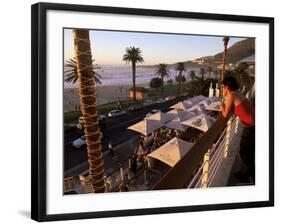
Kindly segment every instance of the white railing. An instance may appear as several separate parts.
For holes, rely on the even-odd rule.
[[[204,159],[202,163],[196,172],[194,176],[188,185],[188,188],[204,188],[216,185],[214,182],[218,174],[222,167],[222,163],[230,157],[233,156],[233,153],[230,153],[231,150],[237,152],[239,149],[239,144],[237,144],[238,140],[240,143],[240,138],[238,130],[239,130],[239,117],[232,117],[227,121],[227,126],[222,133],[219,138],[205,154]],[[228,176],[230,175],[231,169],[233,167],[227,167]],[[235,140],[236,144],[233,144]],[[235,153],[234,157],[237,154]]]

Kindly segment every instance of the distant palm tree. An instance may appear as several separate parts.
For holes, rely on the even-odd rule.
[[[232,76],[236,78],[241,89],[244,85],[245,87],[245,92],[247,92],[252,86],[255,81],[255,78],[252,76],[250,76],[246,68],[247,68],[248,65],[243,65],[239,64],[235,69],[230,70],[226,70],[225,73],[225,77],[230,76]]]
[[[217,79],[219,74],[219,70],[215,69],[214,72],[216,80]]]
[[[200,68],[199,75],[202,75],[199,77],[195,77],[197,82],[196,83],[196,84],[199,94],[203,94],[204,87],[205,83],[205,73],[206,73],[204,68]]]
[[[222,73],[221,73],[222,75],[221,80],[225,79],[224,78],[225,67],[227,55],[227,46],[229,41],[229,37],[225,37],[223,38],[224,46],[223,60],[222,69]]]
[[[191,81],[194,81],[194,79],[196,75],[194,70],[190,70],[189,75],[191,79]]]
[[[124,60],[127,64],[131,62],[132,64],[132,72],[133,90],[133,100],[136,101],[136,64],[144,62],[144,60],[142,56],[142,53],[140,49],[135,47],[127,47],[123,56],[123,62]]]
[[[221,76],[221,83],[224,78],[225,76],[224,72],[225,74],[225,67],[227,55],[227,46],[229,41],[229,37],[225,37],[223,38],[224,46],[224,50],[222,63]],[[222,98],[222,86],[221,84],[220,93],[220,98]]]
[[[235,69],[234,71],[236,74],[239,85],[242,87],[242,86],[244,79],[242,79],[246,76],[248,76],[248,64],[246,63],[240,63]]]
[[[66,60],[66,65],[65,63],[66,68],[70,68],[69,69],[64,71],[64,80],[67,82],[76,83],[78,79],[77,64],[77,63],[74,57],[73,59]],[[93,64],[93,73],[92,73],[94,78],[94,82],[99,84],[103,83],[101,81],[101,75],[94,71],[97,69],[101,69],[100,68],[96,63],[94,66]],[[96,60],[92,60],[92,64],[94,61]]]
[[[209,74],[209,79],[211,76],[211,74],[213,70],[211,66],[210,65],[207,69],[207,71]]]
[[[205,73],[206,73],[204,68],[200,68],[199,74],[201,75],[201,79],[204,80],[205,78]]]
[[[179,71],[178,79],[179,85],[178,92],[179,96],[181,94],[182,84],[182,72],[185,71],[186,71],[185,66],[183,62],[178,62],[176,65],[175,70]]]
[[[168,78],[170,77],[170,72],[168,68],[168,64],[161,63],[163,64],[159,64],[155,73],[155,75],[156,75],[160,78],[161,78],[162,83],[161,86],[161,94],[163,98],[164,83],[164,79],[165,77]]]
[[[193,76],[190,88],[190,94],[193,95],[205,95],[206,93],[206,91],[209,87],[208,79],[205,79],[205,70],[204,68],[200,68],[199,75],[201,76],[196,76],[195,73],[191,75]]]

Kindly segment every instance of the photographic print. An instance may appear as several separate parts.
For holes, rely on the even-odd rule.
[[[169,213],[274,206],[274,113],[274,18],[188,12],[47,3],[39,3],[32,6],[32,173],[31,216],[38,221],[45,221]]]
[[[144,191],[159,189],[198,188],[249,185],[255,185],[255,37],[242,37],[155,33],[65,28],[64,35],[64,194],[78,194],[98,192],[111,192]],[[169,172],[178,165],[178,161],[192,160],[193,166],[178,171],[178,180],[169,180]],[[218,119],[221,115],[227,122],[222,129],[211,130],[213,124],[224,121]],[[198,150],[196,146],[202,139],[206,142]],[[209,137],[205,134],[211,131],[213,135]],[[185,179],[179,175],[185,172]],[[191,152],[196,151],[197,155]]]

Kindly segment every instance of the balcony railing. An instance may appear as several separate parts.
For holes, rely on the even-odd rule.
[[[224,130],[219,138],[213,146],[205,153],[202,165],[199,168],[195,175],[192,179],[188,185],[188,188],[203,188],[215,186],[226,186],[237,154],[239,150],[240,136],[242,127],[238,117],[235,118],[230,118],[227,123],[227,126]]]
[[[183,158],[171,169],[167,172],[153,188],[154,190],[168,189],[191,188],[201,188],[213,186],[226,186],[234,163],[235,158],[239,149],[240,135],[242,127],[238,118],[231,118],[228,120],[222,117],[219,117],[209,130],[203,135]]]

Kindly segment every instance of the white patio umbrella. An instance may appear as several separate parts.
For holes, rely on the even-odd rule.
[[[196,96],[186,101],[186,102],[190,104],[195,105],[202,101],[207,99],[207,97],[200,95],[198,96]]]
[[[186,111],[192,113],[196,115],[204,114],[207,112],[204,110],[204,106],[200,105],[201,104],[197,104],[195,105]]]
[[[208,98],[204,100],[199,102],[197,105],[198,105],[203,109],[207,108],[208,106],[214,102],[215,102],[215,99],[213,98]]]
[[[183,121],[189,119],[194,116],[196,115],[188,111],[176,109],[174,109],[166,113],[167,114],[172,115],[174,121],[174,119],[180,119],[178,120]]]
[[[161,112],[158,112],[152,115],[147,118],[149,120],[154,120],[159,121],[163,123],[165,123],[173,119],[175,117],[171,114],[164,113],[160,111]]]
[[[206,132],[212,125],[215,121],[216,119],[210,116],[203,114],[196,116],[188,120],[181,122],[184,125],[186,125],[200,130],[204,132]]]
[[[135,131],[140,133],[146,136],[150,134],[160,128],[164,125],[163,123],[157,120],[152,120],[145,118],[145,119],[127,128],[127,129]]]
[[[176,130],[183,131],[183,132],[187,130],[189,127],[185,125],[182,124],[180,119],[177,118],[177,119],[172,120],[165,124],[165,128],[166,126],[167,128]]]
[[[175,109],[186,110],[190,108],[191,106],[192,108],[192,104],[190,102],[186,101],[183,101],[179,102],[170,107],[171,108]]]
[[[193,145],[193,143],[190,143],[176,137],[175,137],[148,155],[148,157],[151,157],[161,161],[171,167],[174,167],[177,162],[185,155],[189,152]]]
[[[214,111],[221,111],[221,102],[220,101],[216,101],[210,104],[206,107],[205,106],[205,110]]]

